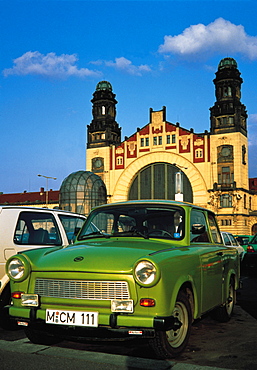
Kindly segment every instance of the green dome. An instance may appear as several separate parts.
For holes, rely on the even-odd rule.
[[[234,66],[237,68],[237,63],[234,58],[226,57],[228,58],[223,58],[220,62],[218,68],[218,69],[222,69],[227,67]]]
[[[112,85],[107,81],[102,81],[98,83],[96,87],[96,91],[105,90],[113,91],[112,90]]]

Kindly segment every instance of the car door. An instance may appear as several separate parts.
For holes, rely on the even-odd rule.
[[[197,209],[193,209],[191,213],[191,231],[195,225],[203,225],[205,229],[205,232],[198,234],[194,233],[191,237],[191,245],[199,246],[200,265],[199,267],[201,271],[201,295],[201,301],[202,313],[218,305],[217,304],[222,302],[223,290],[223,254],[224,252],[221,244],[219,245],[213,242],[213,240],[218,241],[217,235],[219,235],[219,231],[215,229],[215,226],[212,219],[211,219],[207,221],[206,213]],[[209,221],[213,224],[209,225]]]

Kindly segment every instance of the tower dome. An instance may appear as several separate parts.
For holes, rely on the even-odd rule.
[[[234,59],[230,57],[226,57],[221,60],[219,64],[218,69],[222,69],[228,67],[235,66],[233,67],[237,68],[237,63]]]
[[[112,91],[112,84],[111,86],[110,82],[106,81],[101,81],[97,84],[96,89],[96,91],[101,91],[105,90]]]

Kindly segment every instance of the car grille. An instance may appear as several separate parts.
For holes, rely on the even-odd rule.
[[[43,297],[47,297],[77,299],[101,300],[122,299],[129,299],[130,297],[128,286],[127,282],[121,281],[102,281],[68,280],[37,279],[36,280],[35,289],[35,293]]]

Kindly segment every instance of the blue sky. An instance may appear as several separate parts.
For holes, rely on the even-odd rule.
[[[49,188],[58,189],[66,176],[75,171],[85,169],[86,128],[92,119],[92,95],[98,82],[106,79],[112,84],[117,100],[117,121],[122,128],[122,140],[149,122],[149,109],[159,110],[167,106],[167,120],[173,123],[179,122],[186,129],[194,128],[196,134],[210,129],[209,108],[215,103],[215,93],[213,81],[220,60],[227,56],[235,58],[244,81],[242,88],[242,103],[246,105],[248,113],[249,164],[249,177],[257,177],[257,143],[255,138],[257,133],[257,30],[256,22],[257,1],[207,1],[43,1],[0,1],[1,20],[0,79],[1,140],[0,159],[0,191],[6,193],[29,191],[38,191],[41,186],[46,188],[46,180],[37,174],[58,178],[49,182]]]

